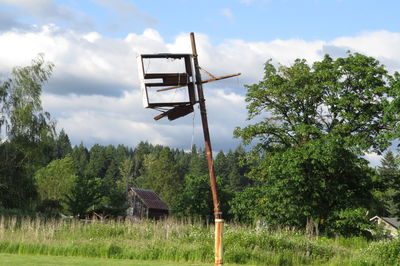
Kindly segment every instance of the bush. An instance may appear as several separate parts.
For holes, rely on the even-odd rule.
[[[399,263],[400,259],[400,239],[396,239],[392,240],[387,240],[376,242],[371,243],[368,248],[366,248],[363,252],[365,256],[374,256],[378,257],[382,264],[394,264],[392,265]]]
[[[63,208],[59,200],[47,199],[45,199],[38,205],[36,209],[38,212],[52,215],[56,215],[60,213],[63,209]]]
[[[381,240],[390,239],[394,236],[391,235],[390,229],[389,231],[383,224],[375,224],[374,223],[372,231],[372,238],[375,240]]]
[[[11,217],[11,216],[22,217],[29,217],[33,218],[36,217],[36,212],[31,210],[15,209],[10,209],[0,208],[0,216]]]
[[[346,237],[357,236],[362,236],[371,237],[370,231],[372,230],[373,226],[369,220],[367,215],[368,213],[367,209],[363,208],[359,208],[353,209],[347,208],[349,209],[343,209],[336,212],[330,217],[328,227],[330,232],[341,235]]]

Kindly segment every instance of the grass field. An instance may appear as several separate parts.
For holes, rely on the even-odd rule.
[[[139,223],[128,221],[102,220],[81,221],[77,220],[25,219],[13,217],[0,217],[0,253],[26,255],[34,255],[35,260],[49,259],[52,264],[52,256],[59,261],[78,259],[79,265],[84,263],[99,260],[100,264],[114,262],[121,266],[126,260],[129,265],[169,265],[164,262],[169,261],[174,265],[193,263],[197,265],[211,265],[213,261],[213,226],[204,225],[200,222],[169,220],[155,222],[150,220]],[[270,231],[265,228],[260,228],[227,223],[224,229],[224,261],[228,264],[283,265],[391,265],[400,261],[400,240],[372,242],[360,237],[334,239],[325,237],[311,238],[298,231]],[[11,259],[18,259],[11,255]],[[12,264],[21,265],[17,262]]]
[[[25,266],[41,265],[42,266],[53,266],[76,265],[89,266],[118,265],[123,266],[127,265],[134,266],[198,266],[205,266],[210,264],[198,263],[183,263],[160,261],[141,261],[135,260],[113,259],[92,258],[78,257],[53,256],[35,255],[27,255],[5,254],[0,254],[0,266],[18,265]]]

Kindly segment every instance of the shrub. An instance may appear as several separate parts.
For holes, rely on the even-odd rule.
[[[329,220],[328,228],[332,233],[341,235],[346,237],[357,236],[366,236],[371,237],[370,232],[373,226],[369,220],[367,215],[368,213],[367,209],[363,208],[359,208],[353,209],[347,208],[349,209],[343,209],[335,212]]]
[[[379,258],[383,265],[384,264],[394,264],[392,265],[399,263],[400,259],[400,239],[396,239],[392,240],[385,240],[377,242],[372,242],[369,246],[369,247],[364,250],[363,253],[366,256],[375,256]]]

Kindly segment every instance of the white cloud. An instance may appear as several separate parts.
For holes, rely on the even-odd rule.
[[[370,166],[375,167],[381,164],[381,161],[383,157],[382,155],[378,155],[377,153],[369,153],[365,154],[364,158],[370,162]]]
[[[84,35],[83,34],[83,38],[92,43],[93,43],[98,40],[101,39],[102,36],[99,33],[95,32],[90,32],[88,33]]]
[[[13,6],[21,8],[22,10],[30,15],[40,19],[51,18],[57,18],[69,20],[73,17],[73,11],[69,8],[65,6],[58,4],[52,0],[37,0],[33,1],[29,0],[0,0],[0,4],[4,4]]]
[[[31,32],[14,30],[0,33],[0,73],[9,72],[13,66],[29,64],[30,60],[41,52],[45,53],[45,58],[55,63],[56,67],[53,77],[44,90],[43,101],[44,107],[58,120],[59,128],[64,128],[75,144],[83,140],[85,144],[105,143],[134,145],[142,140],[189,149],[193,132],[195,137],[195,143],[201,144],[203,139],[198,112],[196,115],[193,128],[193,115],[173,121],[162,120],[155,122],[152,118],[157,112],[142,108],[141,99],[137,75],[136,56],[142,53],[191,53],[189,34],[178,35],[173,42],[166,42],[155,29],[147,29],[141,34],[132,33],[123,38],[107,38],[96,32],[82,33],[71,30],[63,30],[53,25],[46,25]],[[329,42],[323,41],[308,42],[300,39],[262,42],[248,42],[241,40],[228,40],[214,46],[205,34],[195,33],[200,65],[215,75],[223,75],[242,71],[241,77],[207,84],[205,90],[214,150],[234,148],[239,140],[232,140],[232,131],[237,126],[243,126],[247,115],[243,84],[251,84],[259,81],[263,74],[263,65],[268,58],[283,64],[291,64],[295,58],[304,58],[311,62],[321,59],[326,51],[339,55],[348,49],[376,57],[392,71],[400,67],[400,33],[379,31],[361,34],[357,36],[338,38]]]
[[[158,113],[149,109],[143,109],[141,102],[141,96],[138,90],[123,93],[123,97],[116,97],[96,95],[70,95],[66,96],[62,95],[46,94],[42,96],[44,108],[57,118],[59,126],[65,129],[74,144],[82,141],[88,145],[99,143],[123,144],[133,146],[140,141],[148,141],[155,144],[169,145],[184,149],[191,149],[192,137],[194,133],[194,143],[201,145],[203,139],[200,118],[197,108],[195,115],[191,114],[182,119],[174,121],[161,120],[156,122],[152,118]],[[207,91],[207,104],[209,115],[210,130],[213,137],[214,148],[218,150],[232,147],[232,130],[245,119],[244,104],[243,96],[232,93],[225,94],[223,90]]]
[[[37,0],[33,1],[29,0],[0,0],[0,4],[3,4],[19,8],[20,12],[16,14],[18,15],[25,14],[35,19],[41,23],[54,23],[60,21],[68,24],[73,27],[77,29],[86,29],[93,28],[94,24],[89,17],[81,12],[72,9],[62,4],[60,4],[53,0]]]
[[[146,23],[150,25],[154,25],[157,23],[157,19],[144,12],[140,10],[133,4],[129,2],[121,0],[93,0],[91,1],[110,10],[114,11],[117,16],[125,22],[135,20],[135,21],[139,20],[143,20]]]
[[[400,71],[400,50],[394,47],[399,47],[400,41],[400,33],[391,32],[385,31],[377,31],[375,32],[366,32],[361,34],[357,36],[349,37],[341,37],[336,39],[332,41],[332,45],[345,49],[349,49],[354,50],[359,52],[376,58],[386,65],[389,68],[393,71],[393,70]]]
[[[231,9],[229,8],[225,8],[221,10],[221,14],[226,18],[231,21],[235,20],[234,19],[234,15]]]
[[[23,23],[19,22],[16,18],[16,13],[15,11],[5,10],[0,9],[0,31],[3,31],[15,28],[24,28],[29,27]]]
[[[0,30],[16,28],[32,28],[32,25],[26,23],[26,18],[38,25],[42,25],[52,23],[58,25],[66,26],[77,31],[84,32],[88,32],[101,29],[104,32],[114,34],[120,31],[128,31],[149,26],[153,26],[157,24],[157,19],[145,12],[139,9],[129,1],[121,0],[91,0],[90,2],[94,3],[96,8],[102,8],[102,18],[99,20],[89,14],[68,6],[55,0],[0,0],[0,5],[4,5],[12,7],[12,11],[0,11]]]

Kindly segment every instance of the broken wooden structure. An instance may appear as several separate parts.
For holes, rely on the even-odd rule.
[[[128,201],[129,207],[127,211],[127,217],[133,217],[139,219],[156,219],[156,220],[164,218],[168,216],[169,212],[169,208],[167,204],[163,201],[161,199],[154,191],[138,188],[128,188]]]
[[[214,76],[199,66],[194,34],[190,34],[192,50],[192,54],[143,54],[138,57],[139,78],[141,82],[141,85],[144,107],[158,110],[162,113],[154,117],[156,121],[167,116],[169,120],[173,120],[191,113],[194,111],[193,106],[198,103],[200,108],[200,113],[202,122],[210,180],[210,185],[212,194],[214,210],[215,234],[215,265],[223,265],[223,255],[222,234],[224,222],[217,193],[217,187],[213,163],[212,149],[211,145],[205,101],[202,84],[209,82],[228,78],[240,75],[239,73],[217,77]],[[203,81],[200,73],[201,70],[211,77]],[[167,64],[158,69],[157,66],[161,66],[166,60]],[[152,64],[152,60],[158,63]],[[169,66],[173,63],[174,67]],[[156,100],[152,99],[156,96]]]
[[[196,103],[200,103],[200,98],[196,96],[195,86],[201,84],[228,78],[240,75],[239,73],[217,77],[198,66],[196,66],[212,78],[204,80],[196,77],[196,73],[197,69],[194,62],[194,58],[192,54],[180,54],[163,53],[159,54],[143,54],[138,57],[138,66],[144,107],[158,110],[163,113],[154,117],[155,121],[167,116],[169,120],[174,120],[191,113],[194,111],[193,107]],[[155,69],[148,69],[154,60],[154,64],[164,61],[175,63],[175,68],[170,69],[170,72],[160,72]],[[180,100],[174,99],[176,95],[176,91],[172,92],[169,99],[166,95],[157,98],[155,93],[164,92],[168,92],[179,89],[185,89],[180,93],[182,94]],[[168,101],[159,101],[164,99],[168,99]]]

